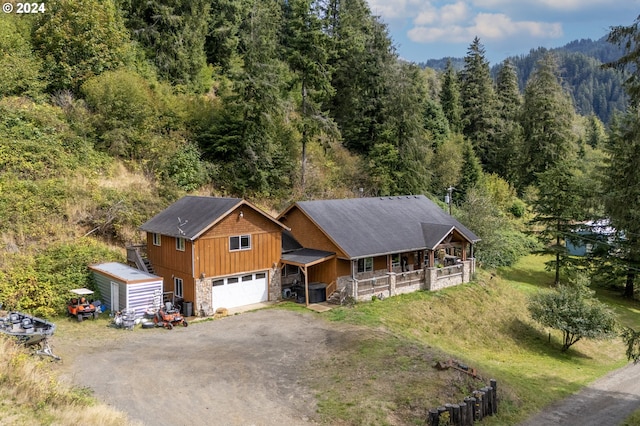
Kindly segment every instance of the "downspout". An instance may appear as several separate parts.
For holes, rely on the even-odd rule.
[[[191,273],[193,281],[192,280],[193,285],[191,289],[190,289],[193,293],[193,302],[195,306],[199,306],[195,303],[197,303],[196,296],[196,286],[195,265],[195,243],[192,239],[191,243],[192,253],[192,271]],[[182,296],[184,301],[185,292],[183,287],[183,292]]]

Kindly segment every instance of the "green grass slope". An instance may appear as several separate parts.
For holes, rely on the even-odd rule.
[[[528,317],[527,296],[552,283],[552,277],[544,271],[543,258],[529,255],[517,264],[494,275],[480,271],[476,282],[436,292],[419,292],[346,308],[335,309],[326,314],[330,320],[363,325],[365,329],[360,344],[335,355],[321,366],[312,380],[319,396],[321,417],[328,423],[354,425],[359,424],[424,424],[428,409],[448,403],[459,402],[473,390],[485,386],[490,378],[498,380],[500,402],[499,416],[482,421],[489,425],[513,425],[549,404],[579,390],[583,386],[626,363],[623,344],[618,339],[606,341],[582,340],[565,353],[560,352],[561,345],[560,334],[540,327]],[[604,300],[613,304],[620,321],[637,329],[640,325],[640,317],[633,311],[638,309],[638,302],[624,303],[610,296]],[[477,369],[483,380],[478,381],[453,370],[440,371],[433,367],[436,361],[453,358]]]

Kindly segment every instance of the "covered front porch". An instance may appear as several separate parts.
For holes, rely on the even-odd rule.
[[[332,252],[305,248],[282,254],[280,262],[282,271],[281,292],[283,299],[292,299],[299,303],[303,303],[307,306],[313,303],[325,302],[329,296],[337,290],[335,278],[336,274],[336,254]]]

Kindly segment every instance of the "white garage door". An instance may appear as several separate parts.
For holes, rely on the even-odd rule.
[[[263,302],[268,300],[267,284],[266,272],[247,274],[217,280],[213,282],[212,295],[212,306],[214,310],[221,307],[228,308],[232,308],[256,303]]]

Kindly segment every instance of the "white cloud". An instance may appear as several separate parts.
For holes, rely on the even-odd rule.
[[[373,14],[381,16],[386,21],[407,18],[414,18],[422,8],[430,6],[430,2],[425,0],[368,0],[369,7]]]
[[[561,24],[529,21],[512,21],[506,14],[499,14],[479,13],[469,21],[463,22],[449,22],[444,25],[432,26],[418,25],[407,32],[410,40],[422,43],[443,42],[454,43],[469,42],[476,36],[483,40],[500,41],[516,37],[528,37],[538,39],[553,39],[562,37],[563,33]]]
[[[626,0],[622,1],[608,0],[471,0],[472,6],[489,10],[494,10],[498,9],[503,11],[508,10],[529,10],[533,8],[540,9],[544,9],[550,12],[557,11],[567,12],[568,11],[582,11],[590,9],[603,8],[611,8],[628,9],[632,3],[638,4],[638,0]]]
[[[441,25],[452,25],[468,19],[472,15],[471,11],[466,3],[459,0],[457,3],[446,5],[439,9],[431,8],[428,10],[421,12],[414,20],[414,25],[424,25],[428,23],[438,22]]]

